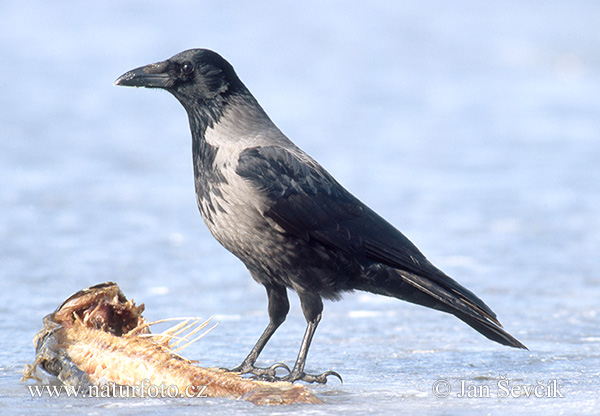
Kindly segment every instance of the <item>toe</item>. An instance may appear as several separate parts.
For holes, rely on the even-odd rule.
[[[308,374],[304,372],[291,373],[286,376],[281,378],[281,380],[290,382],[292,383],[299,380],[309,383],[314,383],[327,384],[327,376],[334,376],[338,378],[342,382],[343,382],[342,378],[337,372],[333,371],[327,371],[318,375]]]

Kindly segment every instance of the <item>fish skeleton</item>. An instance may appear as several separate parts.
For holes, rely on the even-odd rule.
[[[197,319],[188,319],[161,333],[154,334],[150,332],[150,325],[143,317],[144,305],[136,306],[133,300],[128,300],[115,282],[107,282],[84,289],[74,294],[52,313],[43,318],[43,328],[35,335],[36,358],[33,364],[25,366],[23,379],[40,379],[36,376],[37,366],[59,379],[63,384],[81,390],[104,386],[119,386],[122,392],[122,386],[134,387],[133,392],[138,396],[152,398],[150,389],[168,388],[169,396],[174,392],[180,397],[227,397],[246,400],[258,405],[266,405],[300,403],[322,403],[311,390],[304,386],[283,382],[271,382],[248,379],[237,373],[215,368],[203,368],[193,361],[183,358],[176,352],[198,339],[189,339],[207,325],[208,321],[202,323]],[[176,348],[178,344],[185,341],[184,346]]]

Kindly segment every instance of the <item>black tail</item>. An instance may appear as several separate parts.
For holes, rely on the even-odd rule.
[[[503,329],[494,312],[480,299],[474,294],[437,269],[435,275],[424,277],[390,268],[385,271],[385,267],[381,272],[376,283],[372,282],[368,286],[360,289],[375,293],[395,297],[407,301],[425,306],[452,314],[486,337],[501,344],[517,348],[528,348]]]

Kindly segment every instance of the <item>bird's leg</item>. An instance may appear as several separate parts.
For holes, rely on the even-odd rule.
[[[298,356],[293,369],[289,374],[278,379],[284,381],[293,382],[300,380],[310,383],[316,382],[324,384],[327,382],[327,377],[331,375],[338,377],[342,381],[341,375],[334,371],[329,371],[316,375],[308,374],[304,372],[305,362],[312,339],[319,323],[321,319],[323,306],[320,296],[315,294],[299,293],[302,308],[307,321],[307,327],[302,342]]]
[[[257,367],[254,365],[257,359],[264,347],[279,325],[270,322],[269,324],[248,355],[240,365],[228,371],[237,372],[244,374],[250,373],[259,376],[266,376],[266,378],[275,377],[277,368],[284,368],[290,371],[289,367],[283,363],[278,363],[266,368]]]
[[[269,340],[281,324],[285,321],[289,308],[289,303],[285,287],[281,286],[265,285],[269,303],[269,312],[270,322],[248,355],[240,365],[228,371],[239,372],[244,374],[249,373],[268,379],[275,378],[277,368],[285,368],[289,373],[290,369],[286,364],[281,363],[277,363],[267,368],[259,368],[254,365],[258,357]]]

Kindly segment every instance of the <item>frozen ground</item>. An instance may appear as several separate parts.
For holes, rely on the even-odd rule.
[[[4,1],[0,5],[0,108],[0,408],[2,413],[115,415],[131,413],[164,414],[259,414],[251,404],[226,400],[32,398],[19,373],[34,354],[31,341],[44,316],[75,290],[109,279],[118,282],[128,296],[146,304],[149,319],[187,315],[214,316],[222,324],[185,354],[208,365],[234,366],[243,358],[267,322],[265,291],[251,280],[241,264],[212,239],[198,214],[193,193],[190,140],[185,112],[168,93],[112,87],[112,81],[129,69],[163,59],[190,47],[208,47],[224,54],[282,130],[330,170],[349,189],[409,236],[434,263],[478,294],[495,310],[505,327],[531,349],[521,352],[489,342],[453,317],[390,299],[356,293],[337,303],[328,303],[307,363],[310,370],[336,369],[345,380],[315,387],[325,405],[266,409],[269,414],[453,414],[578,414],[598,412],[600,376],[600,36],[600,4],[596,1],[525,1],[301,2],[302,6],[279,2],[122,2]],[[262,365],[281,360],[293,363],[305,324],[293,294],[292,314],[261,356]],[[539,398],[506,398],[502,387],[521,389],[555,382],[559,389]],[[459,398],[461,383],[481,397]],[[432,389],[445,392],[450,384],[450,396],[438,399]]]

